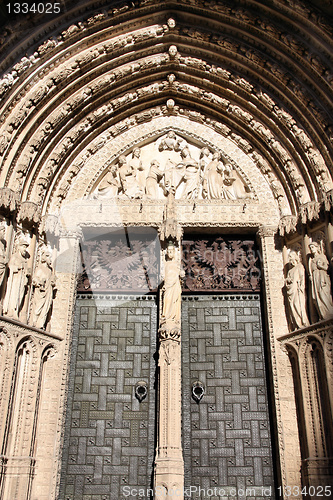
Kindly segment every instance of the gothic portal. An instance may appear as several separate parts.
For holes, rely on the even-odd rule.
[[[67,0],[45,11],[9,12],[11,4],[4,6],[0,40],[0,308],[0,500],[123,500],[127,498],[182,499],[296,499],[330,497],[333,484],[332,250],[333,150],[332,76],[333,14],[331,3],[293,0],[244,1],[166,0],[79,2]]]

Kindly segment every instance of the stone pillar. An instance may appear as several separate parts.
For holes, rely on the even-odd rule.
[[[158,435],[155,464],[155,499],[159,500],[171,498],[183,499],[184,481],[184,466],[181,439],[181,332],[180,327],[181,289],[180,280],[182,273],[179,263],[178,252],[170,239],[167,246],[166,255],[164,285],[162,291],[162,313],[160,317],[159,340],[159,412]]]
[[[271,373],[271,385],[276,425],[276,435],[280,452],[277,465],[278,473],[278,486],[285,487],[292,484],[301,488],[301,480],[300,471],[301,461],[295,401],[290,397],[293,384],[293,380],[290,362],[287,355],[282,349],[278,338],[289,333],[286,317],[283,313],[285,306],[281,291],[284,284],[282,275],[283,263],[283,250],[276,245],[275,238],[275,227],[259,227],[257,236],[261,251],[263,275],[262,279],[266,325],[266,331],[268,346],[268,351],[270,355],[269,362]],[[300,499],[301,495],[295,496],[293,500]]]

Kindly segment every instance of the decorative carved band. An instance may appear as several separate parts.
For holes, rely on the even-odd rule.
[[[259,256],[254,239],[250,238],[246,240],[221,238],[211,238],[199,240],[183,240],[183,266],[185,273],[183,289],[185,291],[239,290],[259,291],[260,273],[260,267]]]

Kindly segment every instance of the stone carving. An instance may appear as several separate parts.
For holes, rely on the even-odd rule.
[[[98,186],[98,197],[103,198],[111,198],[117,196],[121,187],[120,182],[117,177],[117,169],[115,165],[110,165],[108,172],[104,177]]]
[[[293,250],[289,254],[289,261],[290,267],[285,282],[285,287],[288,301],[290,318],[290,322],[293,330],[304,327],[309,326],[309,322],[306,310],[305,281],[305,272],[304,267],[301,262],[299,254]]]
[[[319,319],[327,319],[333,317],[333,306],[331,292],[331,281],[328,273],[329,263],[320,246],[318,242],[311,242],[309,246],[311,254],[309,261],[309,273],[311,296],[319,316]]]
[[[7,266],[7,244],[5,239],[6,229],[4,222],[1,222],[0,225],[0,289],[4,280],[4,279]]]
[[[138,182],[134,166],[127,163],[126,157],[122,155],[119,157],[118,162],[119,174],[121,186],[123,192],[128,198],[133,199],[142,198],[143,194],[143,191]]]
[[[176,249],[172,241],[169,241],[166,252],[165,275],[162,291],[162,311],[159,334],[162,339],[173,338],[178,338],[180,334],[181,302],[181,284],[180,279],[186,275],[180,267],[176,257]],[[169,331],[169,335],[165,333]]]
[[[164,172],[161,171],[159,162],[156,160],[152,160],[150,166],[150,167],[146,181],[146,185],[145,190],[147,198],[157,199],[158,195],[158,186],[161,185],[161,182],[164,176]]]
[[[30,320],[31,325],[38,328],[43,329],[45,326],[52,303],[53,297],[53,293],[55,286],[55,277],[51,262],[51,256],[47,249],[42,252],[40,262],[35,271],[32,283],[34,291],[32,309]]]
[[[219,152],[215,152],[212,159],[205,170],[203,180],[203,197],[209,199],[217,199],[221,198],[223,187],[223,165],[220,160],[221,156]]]
[[[117,196],[133,199],[164,199],[169,192],[173,191],[176,199],[236,199],[252,197],[249,187],[243,181],[232,163],[223,152],[217,150],[213,153],[206,145],[200,148],[192,144],[171,130],[164,135],[140,148],[136,147],[129,155],[121,154],[115,162],[109,163],[108,171],[94,191],[91,197],[100,198],[111,198]]]
[[[28,269],[28,259],[30,256],[27,250],[29,243],[21,236],[18,241],[16,250],[8,262],[9,274],[7,282],[6,293],[4,301],[3,310],[4,315],[6,315],[15,319],[19,319],[19,315],[22,307],[29,277],[31,273],[30,269]]]
[[[17,197],[16,193],[12,190],[8,188],[0,188],[0,207],[4,212],[8,213],[13,212],[16,210],[18,203]]]
[[[189,149],[186,145],[181,151],[182,162],[177,165],[177,169],[183,169],[183,174],[181,180],[184,180],[185,184],[183,193],[183,197],[187,199],[193,199],[198,197],[200,177],[199,163],[191,157],[191,154]]]

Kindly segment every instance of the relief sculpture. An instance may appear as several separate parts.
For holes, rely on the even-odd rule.
[[[169,131],[154,141],[140,147],[135,147],[129,154],[121,154],[115,161],[108,165],[106,173],[94,190],[92,197],[105,199],[117,197],[131,199],[165,199],[170,191],[174,193],[176,199],[197,199],[218,200],[227,199],[231,200],[251,197],[252,193],[225,153],[217,148],[213,150],[206,146],[200,147],[191,143],[173,131]]]

